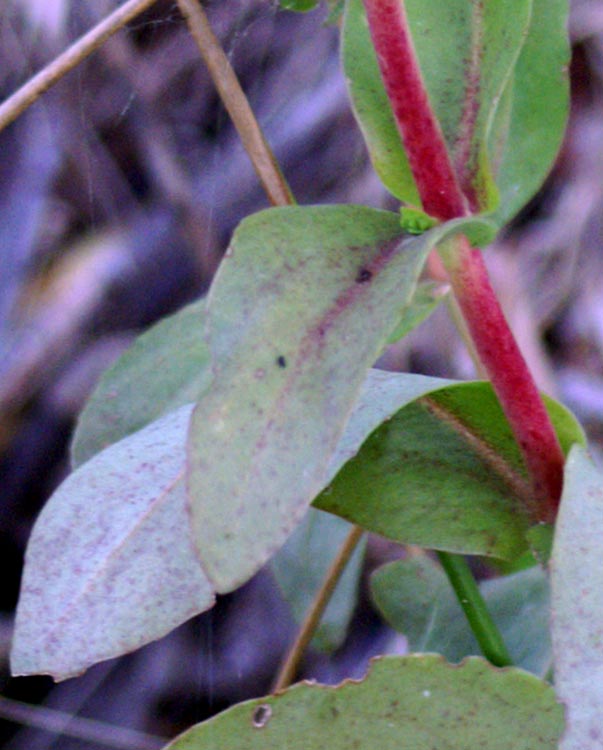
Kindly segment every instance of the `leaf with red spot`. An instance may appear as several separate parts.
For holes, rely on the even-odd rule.
[[[192,616],[214,605],[214,589],[200,566],[191,541],[187,515],[184,473],[186,432],[193,405],[184,406],[96,455],[67,478],[47,503],[37,521],[28,544],[10,663],[15,674],[52,674],[57,680],[77,675],[96,662],[121,655],[163,636]]]
[[[313,498],[328,482],[329,462],[360,393],[367,371],[377,359],[412,297],[419,274],[432,247],[450,232],[470,231],[471,221],[448,222],[418,237],[402,235],[397,214],[351,206],[273,208],[250,217],[239,226],[208,298],[208,332],[214,379],[193,413],[189,438],[189,489],[194,537],[202,564],[219,592],[231,591],[248,578],[280,547],[304,515]]]

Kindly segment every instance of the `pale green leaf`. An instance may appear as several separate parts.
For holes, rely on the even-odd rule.
[[[401,236],[396,214],[351,206],[273,208],[250,217],[239,226],[211,290],[208,305],[210,346],[214,380],[194,410],[189,437],[188,483],[194,538],[203,566],[220,593],[230,591],[246,580],[274,554],[301,520],[314,496],[326,485],[330,461],[359,395],[368,370],[381,352],[414,291],[417,278],[432,247],[450,233],[461,232],[475,222],[460,220],[441,225],[418,237]]]
[[[408,161],[381,78],[364,11],[362,0],[348,0],[344,16],[344,24],[342,32],[342,61],[353,109],[367,146],[371,160],[376,172],[387,189],[400,200],[419,206],[420,199]]]
[[[552,608],[552,633],[555,663],[555,685],[559,698],[566,706],[567,730],[560,745],[561,750],[593,750],[603,745],[603,571],[601,547],[603,536],[603,469],[596,465],[583,447],[577,445],[571,450],[566,466],[564,487],[557,522],[551,562]]]
[[[105,447],[140,429],[160,416],[181,406],[195,401],[207,386],[210,380],[209,357],[204,337],[205,313],[205,300],[200,300],[161,321],[137,338],[134,343],[103,375],[79,418],[72,445],[72,462],[75,468],[82,464]]]
[[[504,142],[506,120],[499,117],[493,130],[498,104],[511,76],[523,45],[530,18],[532,0],[487,0],[483,2],[465,2],[406,0],[404,5],[416,52],[430,102],[443,133],[458,180],[474,211],[492,211],[499,203],[489,144],[492,137]],[[381,79],[362,6],[362,0],[349,0],[343,37],[343,61],[353,106],[377,172],[387,188],[400,199],[415,205],[420,204],[405,153]]]
[[[568,69],[570,57],[570,48],[567,29],[569,6],[567,0],[534,0],[529,31],[512,77],[508,84],[489,143],[490,156],[496,173],[496,180],[500,193],[500,206],[493,218],[501,225],[507,223],[528,201],[540,187],[551,168],[562,142],[569,111],[569,86]]]
[[[219,747],[231,750],[347,750],[354,747],[358,750],[426,750],[433,748],[452,750],[555,750],[563,725],[563,713],[551,687],[530,674],[514,669],[497,670],[480,659],[472,657],[459,666],[448,665],[440,656],[385,657],[373,661],[368,675],[361,681],[347,681],[336,687],[308,684],[300,684],[280,694],[240,704],[186,732],[168,746],[170,750],[214,750]]]
[[[194,615],[213,606],[214,593],[196,558],[189,532],[184,481],[185,438],[192,407],[188,405],[101,452],[66,479],[45,506],[36,523],[27,550],[21,593],[17,610],[11,662],[13,674],[52,674],[57,680],[76,675],[98,661],[121,655],[160,637]]]
[[[499,100],[512,73],[523,45],[531,14],[532,0],[486,0],[482,2],[451,2],[447,0],[437,0],[427,3],[422,0],[405,0],[405,7],[414,44],[430,101],[443,133],[460,184],[474,211],[489,211],[496,208],[498,201],[497,190],[494,183],[495,174],[489,161],[487,144]]]
[[[365,441],[357,455],[344,466],[332,482],[314,502],[314,506],[341,516],[352,522],[395,541],[448,551],[513,559],[525,551],[528,522],[524,507],[530,502],[530,491],[521,454],[497,399],[487,382],[449,384],[406,406],[382,425]],[[572,443],[585,441],[580,426],[564,407],[549,399],[544,399],[565,451]],[[417,376],[403,376],[410,385]]]
[[[69,476],[48,502],[36,525],[27,552],[23,588],[18,610],[12,661],[16,673],[50,673],[59,679],[76,673],[97,661],[124,653],[161,636],[186,618],[211,605],[211,586],[200,571],[197,557],[191,553],[183,476],[186,453],[186,425],[191,409],[190,405],[151,424],[143,430],[104,450]],[[371,370],[325,475],[325,484],[356,452],[367,435],[411,398],[415,398],[442,382],[421,377],[410,387],[399,374]],[[341,638],[348,614],[344,594],[353,592],[358,566],[354,563],[341,595],[336,593],[337,606],[328,614],[323,643]],[[310,593],[302,589],[294,604],[299,617]],[[166,566],[159,578],[168,591],[153,578],[157,565]],[[316,565],[310,577],[316,583],[320,570]],[[86,647],[82,647],[82,631],[85,627]],[[96,627],[87,627],[89,618]]]
[[[467,655],[478,655],[481,651],[445,574],[436,562],[424,556],[386,564],[372,574],[371,590],[376,605],[388,623],[406,636],[410,651],[442,653],[449,661],[457,662]],[[486,581],[480,583],[480,591],[511,655],[514,664],[542,677],[547,674],[552,662],[549,628],[549,588],[546,574],[538,565],[515,574]]]
[[[419,283],[408,306],[404,311],[402,317],[398,322],[395,329],[388,339],[388,343],[394,343],[400,340],[430,316],[443,300],[448,290],[441,285],[433,282],[425,281]]]
[[[306,517],[270,562],[270,568],[298,624],[302,623],[336,555],[353,527],[340,518],[311,508]],[[321,651],[331,652],[342,644],[347,634],[348,627],[357,603],[358,587],[364,556],[365,540],[363,539],[356,548],[337,585],[317,628],[311,645]]]

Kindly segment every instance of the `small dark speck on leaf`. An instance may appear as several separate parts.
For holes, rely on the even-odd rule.
[[[272,714],[272,710],[271,705],[263,704],[256,707],[253,712],[252,719],[252,723],[255,728],[263,728],[268,722]]]
[[[281,355],[277,357],[276,361],[277,365],[281,368],[286,368],[287,364],[286,358]]]
[[[372,279],[373,273],[369,270],[365,268],[361,268],[358,273],[355,279],[356,283],[367,283]]]

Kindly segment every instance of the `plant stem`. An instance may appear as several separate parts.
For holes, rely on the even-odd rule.
[[[129,0],[84,35],[34,76],[0,105],[0,131],[13,121],[41,96],[45,92],[87,57],[95,51],[109,38],[129,22],[153,5],[157,0]]]
[[[216,87],[237,131],[268,197],[272,205],[289,205],[295,202],[289,187],[267,142],[227,57],[212,30],[205,13],[197,0],[177,0],[180,10],[187,22],[191,34],[195,40]]]
[[[497,667],[512,666],[513,663],[502,637],[488,610],[467,562],[463,556],[444,552],[438,552],[438,557],[465,614],[472,630],[485,657]]]
[[[196,0],[177,0],[180,9],[187,21],[189,29],[197,44],[223,102],[230,115],[267,195],[273,205],[291,205],[297,203],[265,138],[246,97],[218,40],[211,29],[206,15]],[[282,665],[274,685],[273,692],[285,689],[293,680],[302,656],[310,642],[348,562],[364,532],[362,528],[354,526],[345,540],[329,570]]]
[[[523,455],[532,483],[534,501],[527,510],[534,522],[554,522],[561,492],[564,459],[556,434],[530,372],[510,329],[491,286],[481,253],[462,237],[446,244],[445,252],[440,251],[453,291],[480,360],[489,377]],[[440,128],[429,102],[414,48],[402,0],[364,0],[370,29],[384,83],[424,208],[433,216],[443,221],[468,215],[467,201],[461,190]]]
[[[441,254],[449,274],[453,291],[475,347],[500,401],[522,452],[531,478],[534,503],[528,510],[534,522],[554,523],[562,486],[564,458],[549,417],[526,363],[510,330],[491,285],[480,250],[472,248],[465,237],[460,236],[450,241],[455,246],[452,252],[444,245]]]
[[[302,655],[312,639],[316,629],[346,566],[350,559],[364,532],[362,528],[355,525],[351,530],[330,567],[299,631],[297,636],[282,665],[273,688],[273,693],[283,690],[290,685],[294,678]]]
[[[409,161],[424,209],[429,214],[443,221],[466,215],[468,210],[445,145],[440,126],[431,108],[416,56],[402,0],[364,0],[370,30],[384,84]]]

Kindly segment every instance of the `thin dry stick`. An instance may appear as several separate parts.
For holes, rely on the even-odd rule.
[[[100,745],[120,750],[158,750],[166,745],[167,739],[125,728],[86,718],[70,716],[70,714],[45,707],[34,706],[0,696],[0,716],[4,719],[28,726],[39,728],[48,732],[76,738],[94,745]]]
[[[177,0],[182,13],[187,20],[189,29],[197,44],[223,102],[236,128],[266,193],[273,205],[288,205],[296,203],[293,195],[267,142],[234,72],[218,40],[211,29],[206,15],[196,0]],[[301,626],[297,637],[288,653],[275,682],[274,690],[282,690],[291,683],[302,655],[309,644],[339,580],[363,533],[362,527],[354,526],[340,549],[319,590]]]
[[[98,24],[57,57],[0,105],[0,131],[12,122],[52,86],[98,48],[110,37],[138,15],[154,4],[157,0],[130,0]]]
[[[359,526],[354,526],[340,549],[325,578],[301,627],[297,637],[290,650],[280,670],[273,688],[273,693],[284,689],[290,685],[295,676],[301,656],[308,646],[345,568],[365,531]]]
[[[273,205],[286,205],[296,203],[293,195],[267,142],[226,55],[210,27],[207,17],[196,0],[177,0],[181,11],[187,20],[189,29],[197,44],[223,102],[236,128],[266,193]],[[339,580],[363,533],[363,529],[355,525],[351,531],[328,572],[300,628],[298,635],[287,656],[276,679],[274,690],[282,690],[291,683],[302,655],[309,644]]]
[[[250,158],[258,176],[272,205],[289,205],[295,202],[289,187],[267,142],[226,55],[211,28],[206,15],[197,0],[177,0],[180,9],[188,24],[190,32],[197,44],[223,102],[238,132],[244,147]]]

